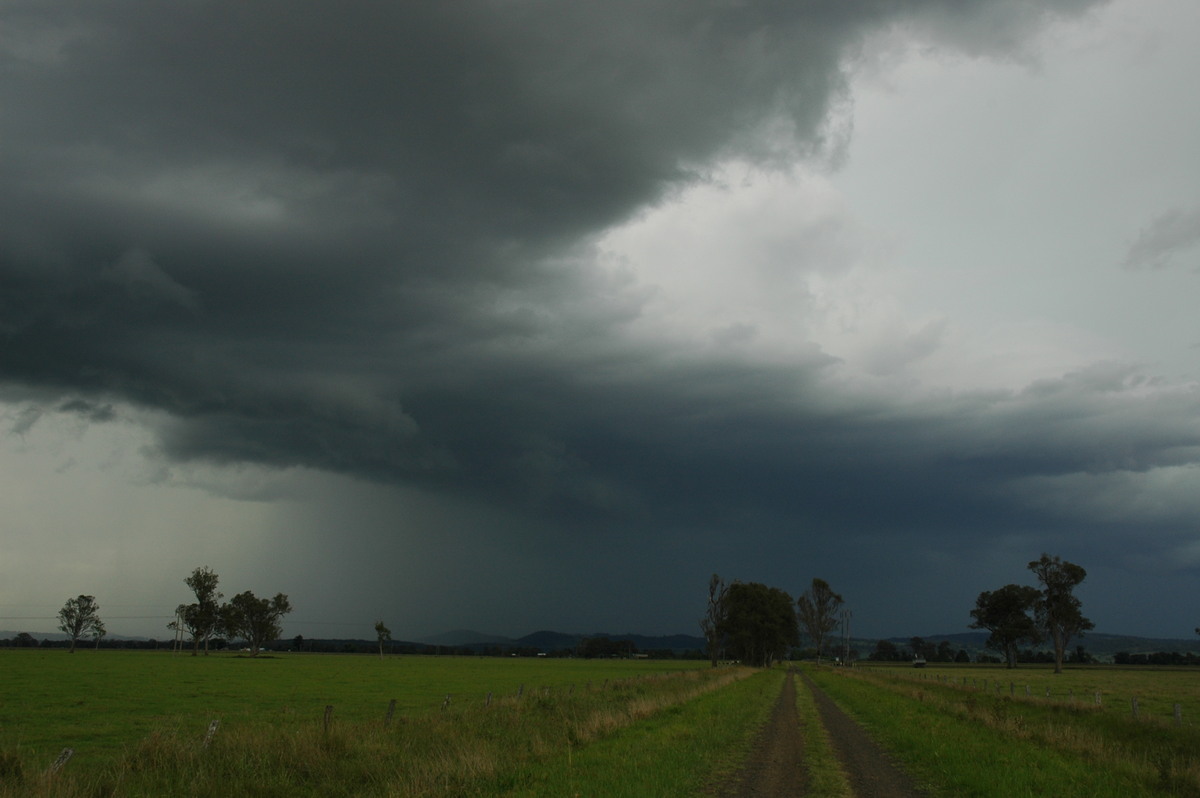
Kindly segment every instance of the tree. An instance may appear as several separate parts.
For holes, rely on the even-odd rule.
[[[217,603],[223,595],[216,590],[219,578],[208,566],[196,568],[184,581],[193,592],[196,598],[196,603],[177,605],[175,620],[167,625],[171,630],[184,631],[190,634],[193,642],[192,656],[196,656],[203,641],[205,655],[208,655],[209,641],[219,629],[222,621],[221,607]]]
[[[775,659],[782,657],[790,647],[799,644],[799,634],[793,600],[785,591],[758,583],[735,582],[726,588],[724,602],[725,606],[724,635],[728,653],[746,663],[770,668]]]
[[[843,598],[832,590],[824,580],[814,577],[810,588],[797,601],[799,621],[812,641],[817,651],[817,662],[819,666],[825,642],[830,632],[838,626],[839,621],[837,615],[839,609],[843,603]]]
[[[383,658],[384,654],[384,643],[391,640],[391,631],[387,628],[381,619],[375,623],[375,630],[377,635],[380,657]]]
[[[288,597],[280,592],[272,599],[258,598],[250,591],[246,591],[233,597],[228,604],[224,605],[221,612],[223,628],[232,637],[240,637],[249,643],[251,650],[251,656],[257,656],[264,644],[279,638],[282,633],[281,618],[292,610]]]
[[[725,603],[726,587],[720,577],[714,573],[710,578],[707,610],[705,615],[699,623],[707,643],[708,652],[712,667],[717,667],[726,613]]]
[[[1079,565],[1043,554],[1039,560],[1030,562],[1027,566],[1037,577],[1043,588],[1035,607],[1035,616],[1039,627],[1047,633],[1054,646],[1055,674],[1061,673],[1065,651],[1071,639],[1095,627],[1094,623],[1081,614],[1081,601],[1073,595],[1073,591],[1086,577],[1086,570]]]
[[[877,641],[875,650],[869,655],[868,659],[875,661],[899,661],[903,659],[903,654],[894,643],[888,640],[882,639]]]
[[[14,646],[19,647],[36,647],[39,645],[37,640],[30,634],[26,632],[21,632],[13,639]]]
[[[1034,587],[1010,584],[993,591],[982,591],[977,598],[975,608],[969,614],[974,619],[969,628],[989,630],[990,634],[985,646],[1004,654],[1007,669],[1016,668],[1019,643],[1026,642],[1037,645],[1041,640],[1038,624],[1032,614],[1041,596],[1040,592]]]
[[[70,637],[70,648],[69,653],[74,653],[78,639],[86,634],[97,634],[97,628],[103,629],[98,613],[99,607],[93,596],[82,594],[75,598],[68,599],[58,613],[59,629]]]
[[[96,623],[93,625],[92,632],[94,640],[95,648],[97,651],[99,649],[100,641],[107,633],[106,628],[102,622],[97,619]]]

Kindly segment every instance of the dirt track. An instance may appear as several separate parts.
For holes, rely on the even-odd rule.
[[[795,686],[793,674],[789,673],[768,722],[759,733],[751,752],[741,771],[714,793],[723,798],[770,798],[806,795],[807,776],[804,764],[804,746],[795,705]],[[821,720],[858,798],[920,798],[923,794],[908,777],[869,736],[863,729],[807,678],[803,676],[806,687],[813,693]]]

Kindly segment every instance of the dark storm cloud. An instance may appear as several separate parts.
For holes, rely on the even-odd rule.
[[[877,397],[837,388],[838,361],[810,346],[785,363],[728,360],[677,344],[638,341],[622,332],[644,310],[645,288],[596,263],[588,248],[595,235],[703,177],[717,158],[735,155],[768,163],[821,150],[829,108],[844,95],[843,63],[873,30],[908,24],[975,53],[1007,53],[1048,15],[1081,13],[1089,2],[695,3],[653,3],[8,3],[8,48],[0,52],[0,219],[0,326],[8,391],[36,391],[45,403],[100,422],[118,401],[162,411],[161,446],[172,458],[296,465],[458,492],[562,518],[712,524],[750,512],[818,527],[887,528],[950,535],[966,529],[1063,528],[1029,480],[1184,465],[1197,458],[1196,395],[1147,393],[1135,373],[1108,368],[992,395]]]

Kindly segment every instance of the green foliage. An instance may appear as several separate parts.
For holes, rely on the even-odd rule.
[[[724,634],[728,655],[745,663],[769,668],[776,659],[783,657],[790,648],[799,642],[797,622],[792,599],[785,591],[758,583],[735,582],[726,588]]]
[[[1035,605],[1036,618],[1040,627],[1045,630],[1053,643],[1055,654],[1056,672],[1061,672],[1066,649],[1071,639],[1094,627],[1093,622],[1082,615],[1080,599],[1073,595],[1073,590],[1086,578],[1086,570],[1076,564],[1043,554],[1039,560],[1030,562],[1027,566],[1037,577],[1043,588],[1041,597]]]
[[[58,612],[59,629],[70,637],[70,653],[74,652],[79,638],[86,635],[99,637],[104,634],[104,628],[99,616],[99,606],[92,595],[79,595],[78,597],[69,599]]]
[[[235,596],[221,609],[222,629],[232,637],[241,637],[249,643],[251,650],[251,656],[257,656],[265,643],[278,639],[282,634],[281,618],[291,611],[292,607],[286,595],[281,593],[270,599],[256,597],[251,591],[245,591]]]
[[[183,582],[193,591],[197,601],[191,604],[181,604],[176,609],[176,619],[168,624],[168,628],[189,633],[193,642],[193,655],[197,654],[202,641],[206,655],[210,639],[220,630],[222,619],[221,607],[217,604],[223,594],[217,591],[219,577],[208,566],[196,568]]]
[[[1019,643],[1037,644],[1041,639],[1037,624],[1031,614],[1041,597],[1040,591],[1033,587],[1010,584],[993,591],[984,591],[977,596],[976,607],[969,613],[974,620],[970,628],[987,630],[991,633],[986,643],[987,647],[1003,653],[1008,667],[1015,668]]]

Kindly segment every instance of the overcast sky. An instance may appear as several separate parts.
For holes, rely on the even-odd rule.
[[[194,567],[213,567],[225,593],[290,594],[287,636],[369,637],[378,618],[401,640],[461,628],[518,636],[543,628],[572,632],[697,633],[710,573],[800,592],[818,576],[844,595],[858,636],[964,632],[978,592],[1033,579],[1025,565],[1046,551],[1085,566],[1084,611],[1102,632],[1188,637],[1200,622],[1200,9],[1194,0],[934,0],[823,2],[652,0],[587,2],[323,3],[3,0],[0,16],[0,629],[49,631],[66,597],[95,594],[111,633],[161,637]]]

